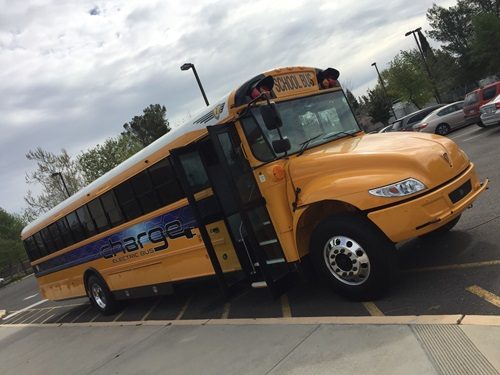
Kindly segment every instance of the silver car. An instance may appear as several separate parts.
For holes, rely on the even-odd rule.
[[[500,94],[496,98],[480,107],[480,117],[482,122],[485,126],[489,126],[497,124],[500,124]]]
[[[463,110],[464,101],[459,101],[447,105],[434,111],[428,115],[419,123],[413,126],[414,131],[433,133],[441,135],[446,135],[452,130],[466,125],[466,121]]]

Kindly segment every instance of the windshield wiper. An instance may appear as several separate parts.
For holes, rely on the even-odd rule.
[[[356,136],[352,132],[336,131],[338,132],[333,132],[325,135],[323,138],[325,140],[335,137],[338,135],[342,134],[347,135],[351,137],[355,137]]]
[[[299,156],[303,154],[303,153],[307,148],[310,142],[320,137],[323,134],[319,134],[310,138],[304,142],[300,143],[301,148],[297,154],[297,156]]]

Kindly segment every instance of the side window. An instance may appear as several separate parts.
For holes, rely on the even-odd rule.
[[[91,217],[88,209],[87,206],[83,206],[76,210],[76,212],[79,220],[84,229],[84,230],[86,237],[94,236],[97,232],[95,225]]]
[[[40,258],[41,257],[43,257],[49,254],[48,250],[47,249],[41,236],[40,232],[37,232],[33,237],[36,243],[37,248],[38,248]]]
[[[52,223],[48,228],[51,236],[54,242],[55,247],[53,251],[56,251],[64,248],[65,246],[64,242],[60,233],[58,227],[56,223]]]
[[[136,197],[137,198],[142,209],[145,214],[155,210],[161,206],[159,199],[153,187],[151,179],[147,170],[145,170],[130,179],[131,184]]]
[[[495,95],[496,91],[496,85],[489,87],[483,90],[483,99],[487,101],[491,100]]]
[[[123,211],[123,213],[127,220],[131,220],[137,218],[142,214],[142,210],[137,200],[136,199],[131,186],[129,182],[125,181],[115,188],[114,192],[118,202]]]
[[[63,242],[65,247],[72,245],[74,242],[68,223],[65,218],[62,218],[57,221],[57,226]]]
[[[109,225],[108,219],[105,213],[100,200],[99,197],[93,200],[87,204],[93,220],[96,226],[97,232],[102,232],[110,228],[110,223]]]
[[[154,189],[159,197],[162,205],[167,205],[181,199],[184,195],[178,183],[168,159],[163,159],[163,160],[150,167],[149,170]]]
[[[39,252],[34,239],[33,236],[27,238],[24,242],[25,247],[27,251],[30,261],[33,261],[39,258],[40,258]]]
[[[46,245],[47,254],[50,254],[57,250],[56,249],[55,243],[52,238],[49,232],[48,228],[43,228],[40,232],[43,240]]]
[[[71,230],[72,235],[74,238],[75,242],[83,241],[86,237],[84,230],[77,216],[76,212],[72,212],[66,216],[66,219],[68,223]]]
[[[193,191],[199,191],[209,187],[210,186],[208,177],[200,157],[197,152],[193,152],[184,154],[180,157],[180,161],[185,171],[188,182]]]
[[[124,219],[122,213],[115,196],[114,192],[111,190],[104,194],[100,197],[104,210],[108,217],[112,227],[116,226],[124,222]]]

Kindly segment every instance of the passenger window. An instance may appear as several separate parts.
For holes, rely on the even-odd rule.
[[[110,221],[112,227],[116,226],[124,222],[124,219],[122,213],[115,196],[112,190],[104,194],[100,197],[103,207]]]
[[[83,206],[76,210],[76,212],[79,220],[81,224],[84,229],[85,234],[87,238],[96,234],[97,234],[97,231],[94,223],[91,217],[88,209],[87,206]]]
[[[50,254],[56,251],[55,244],[49,232],[48,228],[43,228],[40,232],[43,240],[46,245],[47,254]]]
[[[52,223],[48,228],[55,245],[54,251],[56,251],[64,248],[66,246],[65,245],[56,223]]]
[[[172,168],[168,159],[164,159],[149,168],[149,173],[151,177],[154,188],[160,198],[161,204],[166,205],[175,202],[184,197],[184,195],[179,184],[178,183]]]
[[[74,243],[68,223],[65,218],[61,218],[61,219],[57,221],[57,226],[63,242],[65,247],[72,245]]]
[[[129,182],[125,181],[118,186],[114,189],[115,195],[119,204],[123,211],[123,213],[127,220],[131,220],[138,217],[142,214],[142,210],[137,200],[136,199],[131,186]]]
[[[99,198],[97,198],[88,203],[88,207],[90,211],[93,220],[96,226],[97,232],[102,232],[110,228],[110,225]]]
[[[196,192],[204,189],[210,186],[208,178],[205,169],[198,153],[196,152],[190,152],[192,153],[187,153],[180,156],[180,161],[185,171],[186,176],[189,184],[193,191]]]
[[[36,243],[39,253],[40,257],[43,257],[49,254],[49,253],[47,249],[41,236],[40,232],[37,232],[33,237]]]
[[[31,237],[28,237],[24,242],[26,250],[27,248],[28,258],[29,256],[30,261],[34,261],[41,257],[40,256],[40,255],[34,239],[32,235]]]
[[[149,175],[147,169],[130,179],[130,181],[134,192],[144,213],[145,214],[155,210],[161,206],[159,199],[155,192],[153,188],[152,182]]]
[[[84,240],[86,237],[84,229],[80,223],[80,222],[75,211],[66,216],[66,219],[69,225],[72,235],[74,239],[75,243]]]

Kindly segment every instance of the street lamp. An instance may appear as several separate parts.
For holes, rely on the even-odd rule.
[[[198,84],[203,97],[205,102],[208,107],[209,105],[209,103],[202,85],[198,75],[195,67],[194,64],[190,63],[185,63],[179,68],[183,71],[187,71],[186,70],[192,69]]]
[[[397,119],[397,117],[395,113],[392,105],[392,101],[390,99],[388,95],[383,81],[377,66],[375,61],[370,65],[375,67],[378,77],[380,83],[382,87],[387,100],[390,104],[391,110],[395,120]]]
[[[424,64],[426,70],[434,90],[436,100],[439,104],[441,101],[441,99],[438,91],[432,76],[430,69],[428,65],[424,54],[421,46],[419,43],[415,34],[417,33],[421,33],[421,27],[409,31],[405,33],[405,37],[406,37],[412,34],[416,43]],[[423,38],[423,35],[420,36]]]
[[[55,172],[51,174],[51,177],[54,178],[57,176],[59,176],[60,180],[61,180],[65,190],[68,197],[70,197],[70,194],[67,187],[63,177],[61,173],[62,172]]]

